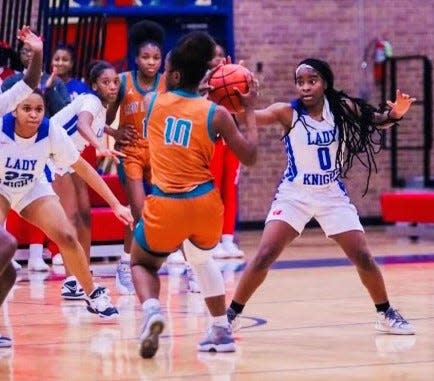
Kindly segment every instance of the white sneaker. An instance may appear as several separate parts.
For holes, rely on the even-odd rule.
[[[226,250],[222,244],[222,243],[219,242],[212,250],[212,254],[213,258],[220,259],[229,258],[231,257],[230,253]]]
[[[415,335],[415,328],[405,319],[399,314],[398,310],[389,307],[389,309],[385,312],[377,312],[377,321],[374,328],[378,331],[391,334],[402,335]]]
[[[52,257],[52,264],[56,266],[60,266],[64,264],[63,261],[63,259],[60,253],[58,253]]]
[[[116,275],[115,279],[116,287],[118,291],[121,295],[131,295],[135,294],[135,288],[132,279],[132,275],[131,271],[130,262],[120,260],[116,268]]]
[[[143,325],[142,332],[139,339],[140,343],[140,355],[144,358],[152,358],[158,350],[159,342],[159,336],[162,332],[165,324],[164,319],[161,313],[160,308],[156,307],[151,307],[145,312],[145,316]]]
[[[221,245],[222,245],[223,249],[228,253],[228,258],[240,258],[244,257],[244,253],[237,245],[237,244],[232,241],[223,241]]]
[[[22,265],[17,262],[16,260],[12,259],[12,261],[11,262],[15,270],[17,271],[22,269]]]
[[[46,272],[49,271],[50,267],[46,264],[42,258],[38,257],[39,258],[33,258],[28,260],[28,271]]]
[[[167,257],[166,261],[168,264],[179,265],[185,264],[185,259],[181,250],[179,248],[178,250],[172,253]]]
[[[97,314],[104,319],[109,319],[118,318],[119,314],[118,310],[111,304],[110,299],[107,288],[101,286],[97,286],[88,297],[86,301],[88,305],[87,310],[92,313]]]

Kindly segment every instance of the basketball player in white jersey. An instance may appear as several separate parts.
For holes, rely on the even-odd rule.
[[[42,69],[43,49],[43,44],[41,39],[30,31],[30,27],[24,26],[18,31],[17,38],[24,43],[28,44],[34,53],[33,57],[24,78],[7,91],[0,94],[0,118],[6,113],[13,110],[18,104],[32,93],[34,88],[38,86]],[[0,307],[15,282],[16,276],[16,272],[12,263],[17,245],[15,238],[2,228],[3,224],[0,224]],[[9,347],[13,344],[10,338],[0,334],[0,348],[5,347]],[[4,149],[0,145],[0,152]]]
[[[39,228],[58,245],[62,253],[67,267],[77,278],[84,290],[89,311],[103,318],[118,317],[118,311],[110,302],[106,288],[94,284],[83,250],[77,238],[76,233],[51,186],[46,180],[44,172],[48,159],[57,167],[71,167],[98,193],[105,199],[121,222],[132,225],[133,220],[129,209],[121,205],[109,188],[92,167],[82,158],[63,128],[54,124],[44,117],[45,109],[42,93],[36,89],[32,94],[17,106],[13,113],[7,114],[0,119],[0,223],[4,222],[9,209],[13,209],[26,220]]]
[[[284,133],[283,139],[288,159],[288,164],[271,206],[257,254],[248,264],[242,275],[227,314],[235,330],[238,316],[252,295],[264,280],[272,263],[278,258],[285,246],[299,236],[311,218],[315,218],[327,236],[337,242],[355,266],[363,284],[367,289],[375,305],[377,312],[376,330],[393,334],[415,334],[415,329],[390,305],[381,271],[370,253],[356,209],[348,197],[341,179],[351,167],[354,158],[363,162],[370,172],[375,168],[374,153],[378,151],[375,145],[375,135],[381,129],[388,128],[402,118],[415,99],[397,90],[395,102],[388,101],[384,107],[378,110],[360,99],[353,98],[333,88],[334,77],[328,63],[315,59],[306,59],[297,66],[295,73],[295,83],[299,98],[291,103],[275,103],[265,109],[254,112],[259,125],[278,123],[283,127]]]
[[[89,68],[89,83],[94,93],[81,94],[77,97],[67,106],[54,115],[51,119],[52,123],[63,127],[74,143],[79,152],[83,151],[86,146],[93,145],[101,156],[110,156],[117,160],[116,156],[125,156],[120,152],[106,148],[103,144],[102,139],[106,123],[107,105],[116,101],[120,85],[117,73],[113,66],[105,61],[94,61]],[[57,168],[53,187],[55,191],[59,196],[61,203],[65,210],[67,215],[76,228],[80,242],[85,252],[88,263],[90,262],[91,234],[91,208],[86,182],[72,170],[67,168]],[[83,299],[84,293],[74,276],[70,274],[69,270],[66,265],[66,276],[61,292],[62,297],[66,299]]]

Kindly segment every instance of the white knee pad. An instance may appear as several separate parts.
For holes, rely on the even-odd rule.
[[[184,252],[187,259],[198,278],[199,286],[204,298],[225,295],[225,289],[224,280],[219,267],[215,260],[212,257],[211,250],[203,250],[192,244],[189,240],[184,240]]]

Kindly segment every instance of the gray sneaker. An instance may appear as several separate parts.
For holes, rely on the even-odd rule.
[[[385,312],[377,312],[377,321],[375,327],[376,330],[381,332],[398,335],[415,335],[415,328],[405,319],[399,314],[398,310],[391,307]]]
[[[203,352],[235,352],[235,343],[232,335],[230,326],[225,327],[214,325],[212,325],[208,330],[203,339],[198,345],[198,351]]]
[[[0,348],[10,348],[12,345],[12,341],[9,337],[3,336],[0,333]]]
[[[158,350],[159,340],[159,336],[162,332],[165,324],[164,319],[161,313],[160,308],[156,307],[152,307],[146,311],[143,325],[142,332],[139,339],[140,341],[140,355],[144,358],[152,358]]]
[[[235,332],[241,329],[240,322],[239,314],[238,314],[230,307],[229,307],[226,312],[229,323],[231,327],[232,332]]]
[[[130,295],[135,294],[135,290],[134,285],[132,281],[132,276],[131,271],[130,262],[119,261],[116,270],[116,274],[115,281],[117,289],[121,295]]]

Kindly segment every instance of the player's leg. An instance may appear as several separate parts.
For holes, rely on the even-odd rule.
[[[118,316],[118,312],[110,302],[107,292],[105,288],[94,284],[85,255],[84,251],[77,238],[76,232],[66,215],[56,196],[43,196],[32,201],[23,208],[20,213],[26,220],[38,227],[47,234],[47,236],[57,244],[62,252],[65,264],[71,273],[75,276],[87,295],[88,309],[90,312],[95,313],[104,318],[110,318]]]
[[[4,197],[0,195],[0,306],[2,305],[8,294],[15,282],[16,278],[16,272],[12,264],[12,260],[17,247],[17,243],[14,237],[5,230],[2,227],[6,218],[6,216],[10,208],[10,204]],[[8,337],[0,334],[0,348],[12,347],[12,340]]]

